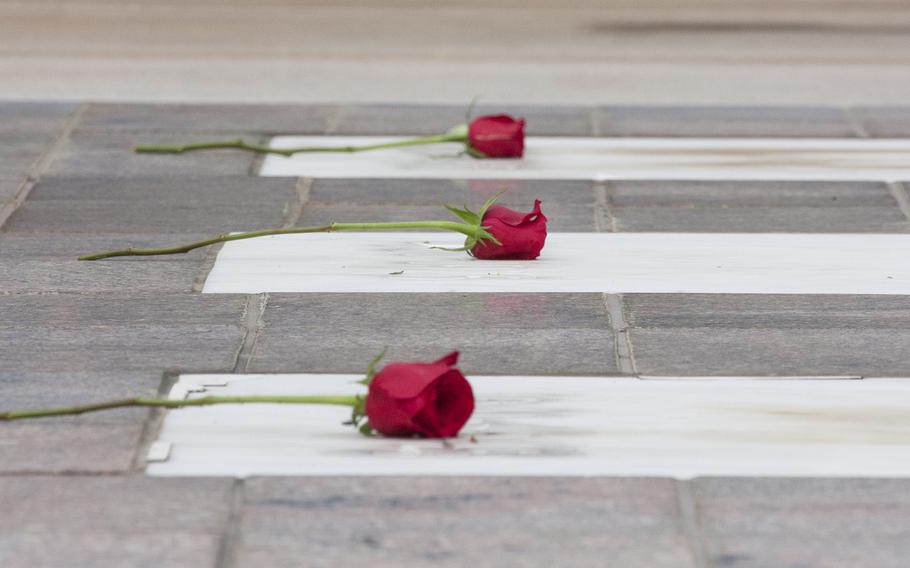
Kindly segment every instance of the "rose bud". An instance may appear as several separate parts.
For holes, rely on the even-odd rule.
[[[500,244],[488,240],[478,241],[471,250],[471,254],[478,259],[491,260],[532,260],[537,258],[544,246],[547,234],[546,224],[548,220],[541,211],[541,200],[535,200],[533,211],[527,214],[494,204],[488,208],[482,218],[481,224]]]
[[[471,121],[468,130],[468,144],[471,149],[481,153],[488,158],[522,158],[524,147],[524,129],[525,121],[521,119],[516,119],[508,115],[488,115],[479,117]]]
[[[398,437],[420,436],[430,438],[455,437],[474,411],[473,390],[462,373],[455,366],[459,353],[455,351],[432,363],[390,363],[375,375],[369,383],[365,404],[365,413],[371,427],[383,435]]]

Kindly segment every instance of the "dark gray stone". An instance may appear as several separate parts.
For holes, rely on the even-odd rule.
[[[0,473],[25,473],[29,472],[58,473],[74,472],[95,473],[128,472],[131,468],[143,430],[143,420],[137,416],[133,421],[105,422],[50,418],[0,424],[3,435],[3,442],[0,446]]]
[[[427,135],[444,133],[454,126],[466,123],[467,101],[464,106],[380,105],[359,105],[343,107],[338,114],[338,122],[331,130],[332,134],[401,135]],[[473,117],[490,114],[508,114],[526,120],[526,134],[530,136],[589,136],[593,133],[592,109],[584,107],[543,106],[483,103],[476,106],[473,112]]]
[[[245,305],[245,297],[229,295],[207,296],[142,295],[121,293],[90,295],[16,295],[0,297],[0,356],[6,371],[124,371],[135,370],[230,371],[243,336],[241,318]]]
[[[32,191],[27,202],[21,205],[5,225],[9,232],[124,233],[156,233],[189,232],[218,234],[224,232],[280,227],[288,211],[294,207],[298,199],[294,180],[286,178],[216,177],[191,177],[187,179],[149,178],[119,180],[108,178],[53,178],[41,181]]]
[[[0,411],[69,406],[142,396],[151,397],[157,396],[162,380],[162,374],[158,372],[110,372],[90,373],[74,371],[54,373],[28,373],[0,370]],[[141,423],[147,415],[147,410],[125,408],[92,413],[71,417],[61,417],[50,420],[41,420],[30,423],[53,425],[63,423]]]
[[[693,566],[679,519],[673,480],[605,478],[597,479],[573,478],[350,477],[346,478],[264,478],[248,480],[238,553],[239,565],[298,566],[303,557],[311,567],[330,567],[365,563],[384,566],[596,566],[605,564],[634,568],[683,568]]]
[[[631,106],[613,106],[600,109],[598,130],[601,136],[721,137],[854,137],[858,135],[842,109],[815,107],[707,107]]]
[[[853,112],[869,136],[880,138],[899,138],[910,137],[910,106],[889,106],[887,107],[862,107],[854,109]]]
[[[149,104],[92,103],[82,117],[81,125],[94,128],[133,130],[162,130],[210,132],[240,132],[270,134],[323,134],[338,109],[333,105],[253,104],[175,104],[171,103]]]
[[[447,132],[450,128],[465,122],[465,108],[453,106],[406,105],[394,104],[386,105],[351,105],[340,108],[335,123],[329,129],[329,133],[335,135],[361,134],[366,135],[412,135],[416,136],[440,134]]]
[[[73,256],[34,260],[24,260],[0,257],[0,293],[121,292],[125,290],[136,290],[142,293],[161,292],[191,292],[203,269],[202,264],[177,260],[154,260],[150,257],[128,259],[115,259],[92,262],[79,261]],[[100,249],[90,248],[81,252],[93,252]],[[9,239],[0,239],[0,245],[7,243]]]
[[[57,477],[5,477],[0,480],[0,506],[4,512],[0,525],[0,556],[5,567],[91,567],[104,566],[184,568],[215,565],[220,541],[228,522],[232,481],[224,479],[171,479],[113,476]]]
[[[610,181],[606,186],[611,205],[619,207],[781,207],[895,207],[896,203],[886,184],[881,182],[759,181],[729,181],[649,180],[645,181]]]
[[[762,233],[779,232],[802,233],[901,233],[910,232],[910,222],[897,207],[745,207],[627,207],[615,208],[610,211],[616,219],[616,230],[622,232],[709,232]]]
[[[48,132],[60,128],[79,105],[75,103],[43,102],[20,102],[0,102],[0,133],[7,134],[17,132]]]
[[[363,371],[371,358],[385,347],[389,348],[386,360],[430,360],[456,349],[464,351],[460,366],[468,374],[602,374],[616,372],[612,333],[601,295],[594,294],[272,294],[265,315],[265,328],[259,339],[250,368],[250,372],[321,372],[358,373]]]
[[[802,568],[897,568],[905,566],[910,550],[910,480],[837,479],[747,479],[700,479],[693,482],[701,528],[712,565],[721,568],[797,567]]]
[[[0,173],[0,207],[5,202],[10,201],[15,198],[25,178],[25,175],[11,174],[5,175],[7,174]]]
[[[332,222],[364,222],[371,221],[382,222],[428,220],[458,221],[458,219],[441,206],[413,206],[401,205],[389,206],[367,205],[325,205],[311,202],[304,209],[300,220],[297,224],[301,226],[326,224]],[[547,205],[545,212],[548,220],[547,227],[549,231],[577,232],[589,232],[594,230],[594,213],[593,206],[585,205],[563,204],[558,201]],[[517,204],[514,208],[531,211],[531,207]]]
[[[0,234],[0,259],[31,260],[65,262],[70,261],[81,255],[100,251],[133,247],[138,248],[156,248],[179,245],[207,238],[213,236],[211,232],[197,233],[170,232],[166,233],[103,233],[99,234],[83,233],[47,233],[6,232]],[[140,262],[144,263],[171,262],[198,263],[206,254],[206,249],[196,249],[187,253],[170,255],[140,257],[122,257],[105,262]],[[71,267],[64,270],[58,266],[59,273],[66,273]],[[99,266],[101,262],[97,262],[88,266]]]
[[[545,210],[551,206],[559,204],[594,205],[593,183],[585,181],[551,180],[433,180],[411,179],[320,179],[314,181],[310,194],[310,202],[326,204],[359,205],[427,205],[441,208],[443,204],[468,205],[475,209],[489,199],[501,193],[496,202],[517,209],[530,209],[535,199],[541,199]]]
[[[910,357],[904,346],[910,342],[910,299],[902,296],[757,295],[628,294],[623,296],[637,368],[639,373],[677,376],[694,375],[821,375],[910,376]]]
[[[124,178],[149,177],[217,176],[221,175],[248,176],[257,155],[245,151],[226,149],[191,152],[184,154],[138,154],[132,151],[133,146],[145,144],[180,144],[213,140],[228,140],[243,138],[242,134],[217,132],[190,132],[175,130],[164,131],[158,130],[136,131],[77,128],[56,155],[46,173],[53,176]],[[261,141],[255,136],[245,136],[248,142]]]

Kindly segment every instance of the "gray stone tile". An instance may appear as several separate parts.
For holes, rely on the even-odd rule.
[[[272,294],[265,314],[265,326],[251,362],[250,372],[322,372],[361,373],[374,354],[388,346],[387,360],[432,360],[456,348],[463,351],[460,368],[469,374],[602,374],[616,372],[612,332],[600,294]]]
[[[899,205],[885,184],[870,182],[780,182],[720,181],[620,181],[607,183],[606,189],[615,227],[620,231],[743,232],[908,232],[910,223],[900,210]]]
[[[329,133],[335,135],[357,134],[372,135],[411,135],[418,136],[444,133],[454,126],[465,122],[465,107],[420,105],[378,104],[376,105],[355,105],[345,106],[340,109],[335,124],[330,127]]]
[[[37,232],[98,233],[104,232],[151,233],[190,232],[215,234],[232,231],[280,227],[287,212],[293,208],[298,198],[294,179],[284,178],[221,177],[179,179],[173,178],[145,178],[122,180],[107,178],[53,178],[41,181],[32,191],[27,202],[20,206],[6,224],[6,230],[12,232]]]
[[[170,154],[137,154],[131,150],[133,146],[141,144],[177,144],[210,140],[228,140],[244,137],[238,133],[208,132],[165,131],[159,130],[137,131],[78,128],[71,134],[70,138],[58,152],[48,168],[47,174],[53,176],[126,178],[135,177],[159,177],[216,176],[221,175],[248,176],[255,159],[254,153],[228,149],[193,152],[178,155]],[[246,136],[247,141],[256,141],[256,136]]]
[[[153,257],[129,260],[117,259],[92,262],[77,261],[75,257],[66,258],[27,260],[0,257],[0,293],[121,292],[125,290],[137,290],[143,293],[158,292],[191,292],[195,282],[203,269],[202,264],[176,260],[149,260]],[[92,252],[102,249],[90,248],[84,252]],[[0,244],[6,243],[8,239],[0,239]]]
[[[197,568],[203,566],[215,566],[220,542],[219,536],[213,534],[173,533],[120,534],[116,533],[15,533],[0,535],[0,557],[5,568],[96,568],[100,566],[115,566],[119,568]]]
[[[157,396],[162,380],[162,373],[153,371],[141,372],[102,372],[90,373],[75,371],[52,373],[31,373],[0,370],[0,411],[69,406],[140,396],[149,397]],[[117,409],[71,417],[62,417],[28,423],[54,425],[62,423],[141,423],[147,415],[146,409]]]
[[[0,472],[9,473],[37,472],[52,473],[80,472],[89,473],[124,472],[130,471],[143,429],[143,421],[137,416],[133,421],[104,422],[69,419],[40,419],[0,424],[4,442],[0,446]],[[0,545],[0,558],[2,558],[2,545]]]
[[[81,125],[94,128],[133,130],[162,130],[212,132],[239,132],[273,134],[320,134],[324,132],[332,117],[338,111],[335,105],[255,104],[146,104],[92,103],[82,116]]]
[[[894,207],[896,203],[886,184],[878,182],[776,181],[725,181],[650,180],[646,181],[612,181],[607,183],[606,188],[611,204],[618,207],[635,206],[675,207],[698,206],[737,207],[842,207],[881,206]]]
[[[46,132],[59,128],[76,109],[78,105],[74,103],[48,102],[0,102],[0,133],[7,134],[14,132]]]
[[[910,137],[910,106],[889,106],[887,107],[862,107],[854,109],[853,112],[869,136],[880,138],[899,138]]]
[[[219,479],[175,479],[99,476],[82,477],[66,476],[7,477],[0,479],[0,505],[5,512],[0,527],[0,556],[4,566],[27,567],[86,567],[107,566],[184,568],[215,565],[220,538],[228,522],[231,480]]]
[[[613,209],[616,230],[622,232],[705,232],[768,233],[776,232],[807,233],[901,233],[910,232],[910,223],[898,208],[878,207],[625,207]]]
[[[606,478],[595,479],[529,478],[494,478],[351,477],[345,478],[264,478],[248,480],[237,556],[240,566],[297,566],[304,556],[311,567],[326,567],[365,563],[384,566],[598,566],[608,557],[610,565],[632,568],[684,568],[692,565],[678,516],[674,483],[670,480]]]
[[[60,261],[74,260],[77,256],[98,251],[131,247],[141,248],[174,246],[199,240],[213,236],[211,232],[195,233],[170,232],[166,233],[54,233],[0,232],[0,262],[4,259]],[[206,254],[204,249],[197,249],[187,253],[173,255],[151,256],[140,258],[124,257],[106,262],[140,262],[144,263],[171,262],[198,263]],[[94,266],[102,264],[97,261]]]
[[[910,299],[903,296],[760,295],[626,294],[624,301],[638,372],[645,374],[681,375],[818,375],[910,376],[910,357],[904,347],[910,340]]]
[[[464,106],[378,105],[359,105],[343,107],[338,116],[338,122],[331,130],[331,134],[381,134],[426,135],[443,133],[456,125],[465,123],[468,100]],[[592,109],[585,107],[490,104],[478,104],[474,109],[473,117],[489,114],[509,114],[526,120],[526,134],[532,136],[588,136],[592,134]]]
[[[326,224],[332,222],[362,222],[373,221],[380,222],[430,220],[458,221],[456,217],[439,205],[423,206],[398,205],[392,206],[364,205],[327,205],[311,202],[304,208],[303,213],[297,225],[301,226]],[[594,231],[594,208],[590,205],[563,204],[556,202],[547,205],[544,212],[547,217],[547,226],[549,231],[576,232],[587,232]],[[512,207],[531,211],[531,205],[520,204]]]
[[[244,296],[148,295],[119,293],[115,294],[14,295],[0,297],[0,357],[7,371],[119,371],[140,370],[229,371],[243,336],[241,317],[245,304]]]
[[[15,198],[20,187],[24,181],[26,175],[10,174],[4,174],[0,171],[0,205]]]
[[[554,106],[524,105],[481,103],[474,108],[474,116],[489,114],[509,114],[515,117],[520,117],[526,120],[526,136],[591,136],[593,132],[593,120],[594,108],[579,106]]]
[[[858,136],[842,109],[818,107],[720,107],[614,106],[601,109],[599,113],[599,131],[601,136],[652,136],[675,137],[679,136],[712,137],[853,137]]]
[[[693,482],[700,522],[710,559],[714,566],[736,568],[782,567],[817,568],[850,568],[858,566],[873,568],[896,568],[905,566],[910,550],[910,484],[907,480],[867,479],[700,479]]]
[[[107,532],[141,534],[145,532],[220,532],[225,526],[229,511],[232,479],[214,478],[155,478],[140,476],[29,476],[0,478],[0,507],[5,513],[0,519],[0,533],[13,531],[77,533],[82,532]]]
[[[488,199],[499,194],[498,203],[515,208],[530,208],[535,199],[540,199],[545,209],[558,203],[568,203],[580,205],[594,205],[593,183],[585,181],[553,180],[447,180],[413,179],[318,179],[313,182],[309,201],[328,204],[363,205],[426,205],[440,207],[444,204],[469,205],[476,209]]]

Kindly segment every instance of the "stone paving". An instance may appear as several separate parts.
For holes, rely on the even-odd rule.
[[[423,134],[443,130],[463,118],[462,108],[403,106],[226,106],[3,103],[0,107],[0,395],[3,408],[34,407],[165,392],[180,372],[360,372],[375,351],[388,344],[391,357],[432,357],[446,349],[461,348],[465,373],[581,375],[849,375],[910,377],[910,298],[903,296],[825,296],[526,294],[365,295],[347,294],[200,295],[214,251],[196,251],[184,256],[81,263],[75,255],[114,246],[177,243],[224,231],[337,221],[437,216],[439,202],[477,201],[490,187],[479,181],[269,179],[254,177],[259,161],[251,155],[227,151],[171,156],[134,155],[131,144],[242,136],[262,140],[279,133]],[[661,568],[757,567],[903,567],[910,552],[910,480],[817,479],[427,478],[317,478],[189,479],[144,477],[144,457],[163,416],[158,412],[123,410],[65,419],[7,424],[0,431],[0,566],[339,566],[358,560],[381,566],[610,566]],[[908,183],[704,182],[553,182],[509,182],[508,204],[542,198],[555,231],[908,232]],[[910,137],[910,109],[626,108],[499,108],[528,116],[531,135],[654,136]]]

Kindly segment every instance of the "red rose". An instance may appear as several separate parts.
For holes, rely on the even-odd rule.
[[[432,363],[389,363],[371,379],[365,403],[365,412],[371,427],[383,435],[400,437],[417,436],[432,438],[455,437],[468,419],[474,410],[474,399],[471,386],[461,372],[454,367],[459,355],[457,350]]]
[[[468,133],[469,146],[490,158],[515,158],[522,157],[524,148],[524,129],[525,121],[521,119],[516,119],[508,115],[489,115],[479,117],[470,122]]]
[[[470,251],[476,258],[488,260],[532,260],[537,258],[544,246],[547,234],[546,224],[548,219],[541,213],[540,200],[535,200],[533,211],[527,214],[494,204],[488,208],[480,224],[500,242],[500,245],[488,240],[478,242]]]

